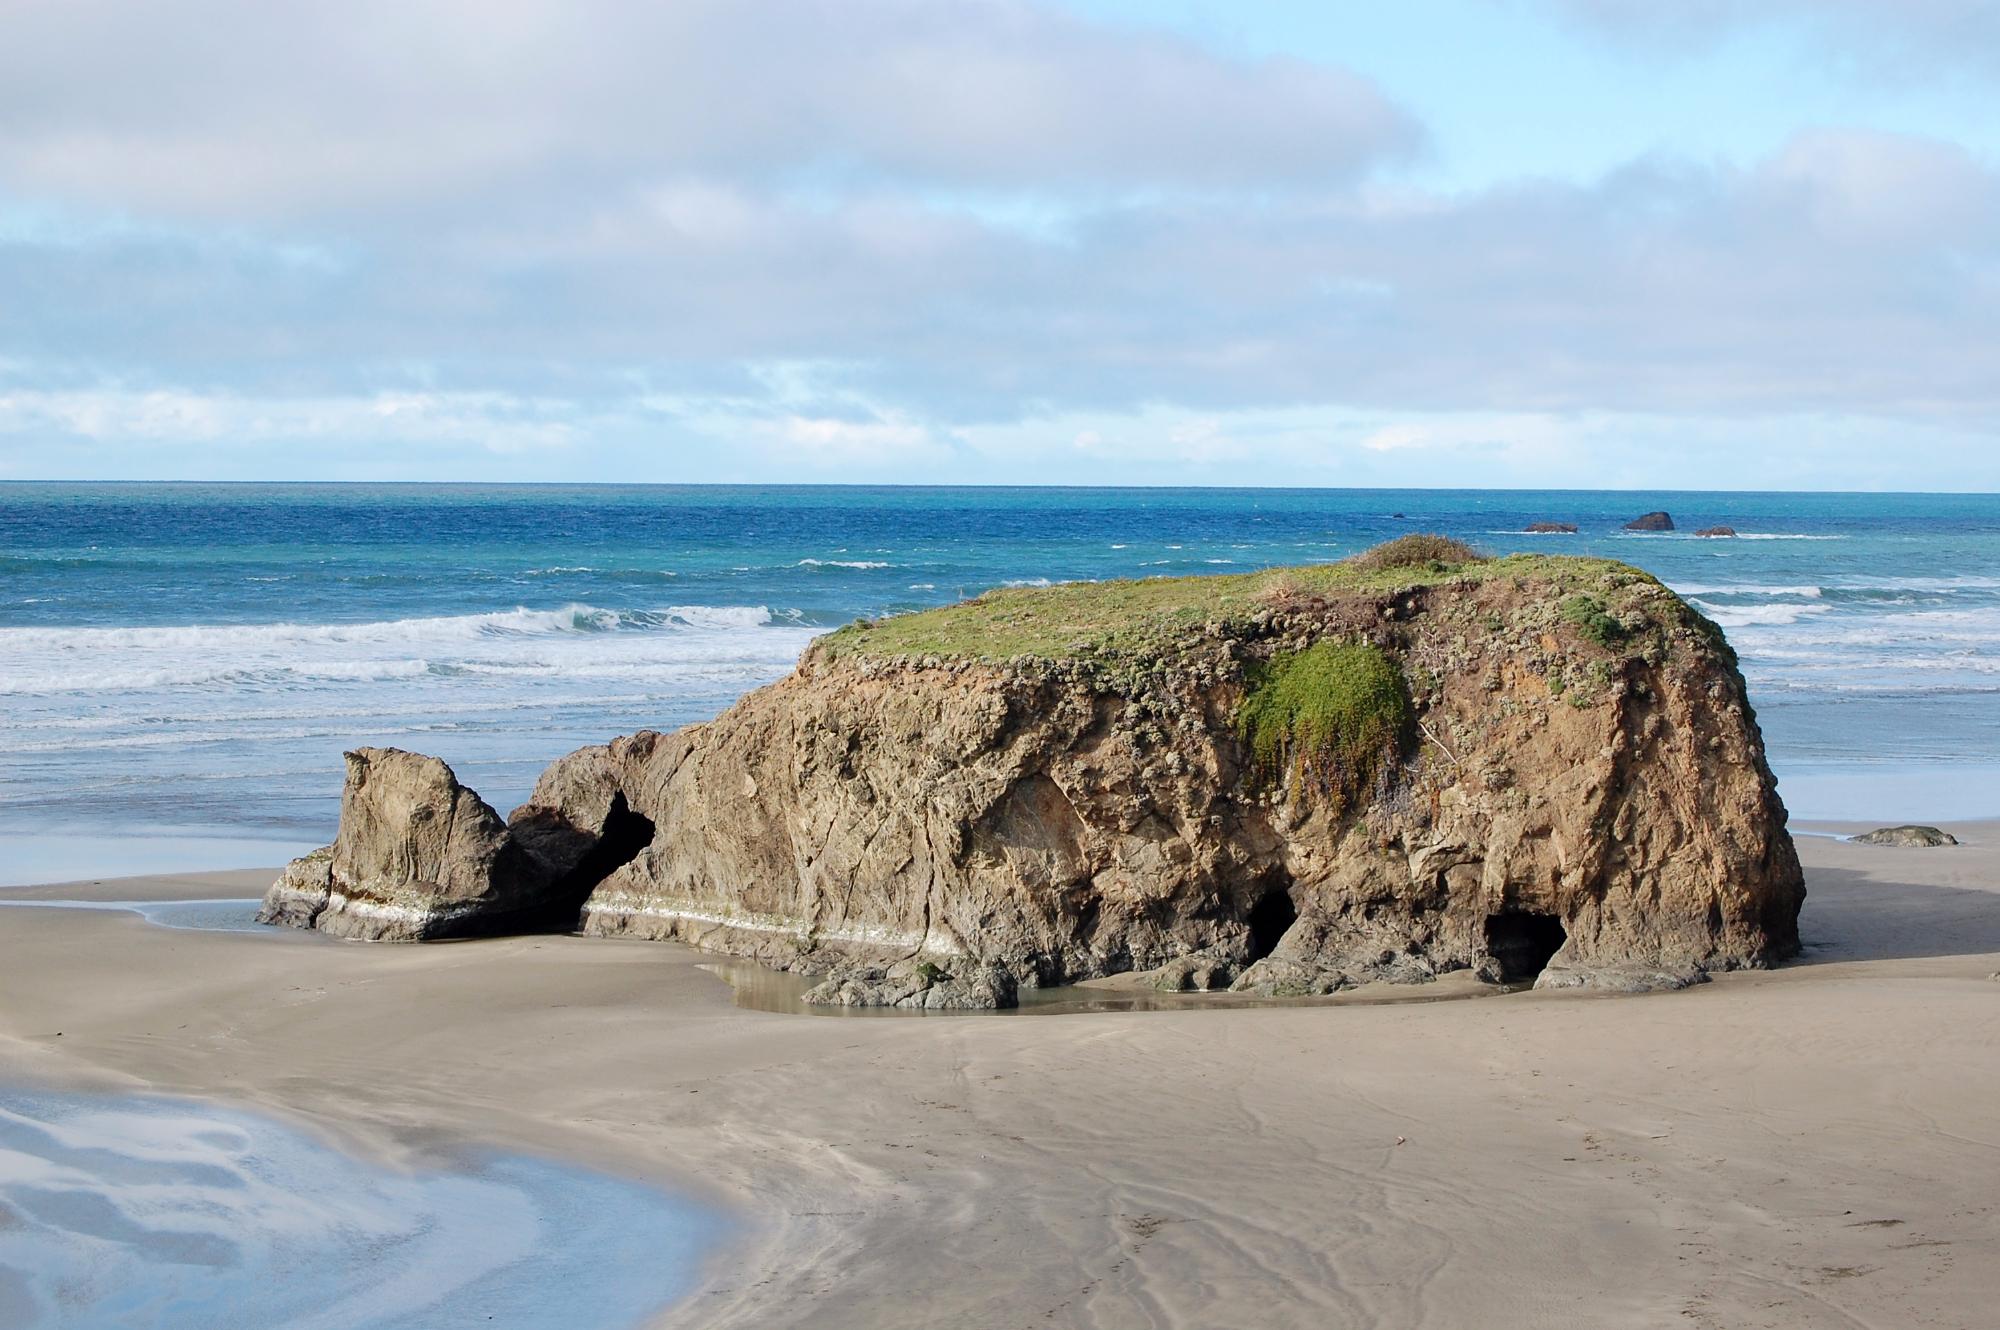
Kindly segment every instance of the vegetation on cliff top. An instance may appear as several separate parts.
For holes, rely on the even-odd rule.
[[[1369,643],[1320,642],[1302,651],[1283,654],[1251,667],[1237,715],[1238,733],[1249,746],[1261,775],[1274,782],[1290,777],[1295,795],[1310,793],[1333,799],[1336,810],[1369,789],[1383,765],[1404,750],[1414,723],[1412,705],[1402,673],[1382,650]]]
[[[1432,571],[1447,571],[1464,565],[1485,562],[1487,558],[1465,542],[1437,534],[1413,533],[1381,543],[1345,561],[1346,566],[1361,572],[1376,572],[1392,569],[1424,569]]]
[[[1482,583],[1495,579],[1548,583],[1562,596],[1589,594],[1605,600],[1622,588],[1659,586],[1648,574],[1617,561],[1566,556],[1518,555],[1487,559],[1441,537],[1405,537],[1340,563],[1277,568],[1244,574],[1065,583],[1046,587],[997,589],[960,604],[849,625],[822,638],[820,649],[828,660],[863,654],[873,658],[938,656],[996,662],[1022,657],[1056,659],[1088,653],[1151,659],[1168,654],[1210,625],[1244,624],[1257,614],[1296,603],[1383,595],[1426,585]],[[1465,562],[1446,562],[1452,548],[1471,556]]]

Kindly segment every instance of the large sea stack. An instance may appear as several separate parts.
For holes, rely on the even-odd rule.
[[[1735,659],[1718,629],[1648,574],[1612,561],[1522,556],[1486,561],[1437,538],[1411,537],[1344,564],[1254,574],[1000,590],[956,606],[847,627],[818,640],[787,679],[747,695],[714,721],[669,734],[642,733],[564,757],[505,826],[471,811],[469,850],[416,853],[408,818],[357,825],[356,773],[383,780],[380,756],[353,761],[339,842],[288,870],[266,909],[273,920],[395,938],[475,931],[486,903],[516,919],[561,916],[587,933],[670,938],[824,976],[816,1000],[922,1006],[1006,1005],[1021,986],[1153,970],[1164,985],[1315,994],[1372,979],[1418,981],[1466,967],[1496,981],[1636,989],[1681,986],[1712,970],[1764,965],[1795,953],[1803,880]],[[349,929],[340,911],[296,909],[300,881],[332,900],[393,902],[395,919],[422,921],[432,899],[446,928]],[[459,807],[429,768],[411,767],[436,807]]]

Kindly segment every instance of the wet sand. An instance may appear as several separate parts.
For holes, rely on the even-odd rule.
[[[1810,886],[1803,960],[1775,971],[1730,975],[1686,992],[1633,998],[1541,992],[1422,1004],[856,1020],[742,1010],[700,955],[672,945],[555,936],[410,948],[162,929],[122,911],[0,910],[0,1083],[185,1093],[273,1112],[396,1162],[426,1161],[466,1140],[582,1161],[622,1177],[657,1180],[733,1210],[746,1226],[662,1324],[692,1326],[1458,1327],[1967,1327],[1989,1324],[2000,1284],[2000,906],[2000,825],[1958,825],[1959,849],[1895,850],[1802,836]],[[43,898],[208,898],[261,888],[269,873],[40,888]]]

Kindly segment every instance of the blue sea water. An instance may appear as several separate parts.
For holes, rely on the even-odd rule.
[[[13,483],[0,485],[0,882],[76,874],[134,833],[176,845],[194,868],[205,845],[246,864],[327,839],[335,823],[343,748],[374,742],[437,752],[504,812],[553,756],[617,733],[706,719],[743,691],[783,674],[811,636],[850,619],[924,608],[997,586],[1069,579],[1221,572],[1338,558],[1411,529],[1443,531],[1489,548],[1617,556],[1663,577],[1723,625],[1740,652],[1788,803],[1802,817],[1954,817],[2000,810],[2000,496],[1625,492],[110,484]],[[1622,532],[1623,521],[1655,507],[1671,510],[1683,531],[1657,536]],[[1521,534],[1535,520],[1578,522],[1576,537]],[[1738,540],[1700,540],[1686,533],[1716,522],[1737,528]]]

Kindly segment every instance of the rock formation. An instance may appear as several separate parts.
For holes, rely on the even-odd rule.
[[[1697,530],[1694,535],[1701,538],[1732,538],[1738,535],[1737,531],[1732,527],[1725,525],[1716,525]]]
[[[1623,528],[1628,531],[1651,532],[1670,532],[1677,529],[1671,515],[1664,511],[1654,511],[1642,515],[1626,523]]]
[[[1524,532],[1530,534],[1575,534],[1579,531],[1578,524],[1547,521],[1537,521],[1525,526]]]
[[[459,923],[510,902],[516,913],[580,898],[585,933],[673,939],[827,977],[811,1000],[913,1006],[1005,1006],[1020,987],[1147,970],[1160,986],[1307,994],[1470,967],[1492,980],[1626,989],[1683,985],[1713,970],[1762,965],[1794,953],[1803,881],[1734,657],[1716,628],[1648,575],[1609,561],[1525,556],[1444,564],[1434,538],[1407,538],[1419,555],[1258,574],[998,591],[958,606],[849,627],[815,642],[790,677],[748,695],[715,720],[670,734],[641,733],[563,758],[509,824],[471,814],[465,850],[404,850],[415,834],[351,776],[340,838],[327,856],[298,861],[273,891],[267,917],[301,923],[297,898],[327,886],[319,921],[355,914],[357,896]],[[427,806],[470,794],[427,777]]]
[[[593,861],[617,850],[618,835],[612,821],[624,802],[591,764],[592,749],[564,759],[543,776],[537,795],[548,789],[547,804],[530,801],[506,824],[439,759],[399,750],[366,748],[348,754],[339,830],[334,844],[292,862],[267,894],[259,921],[313,928],[338,936],[371,940],[423,940],[573,926],[584,895],[603,873],[588,877]]]
[[[1911,848],[1929,848],[1955,846],[1959,843],[1954,836],[1933,826],[1923,825],[1902,825],[1882,828],[1853,837],[1854,842],[1869,845]]]

